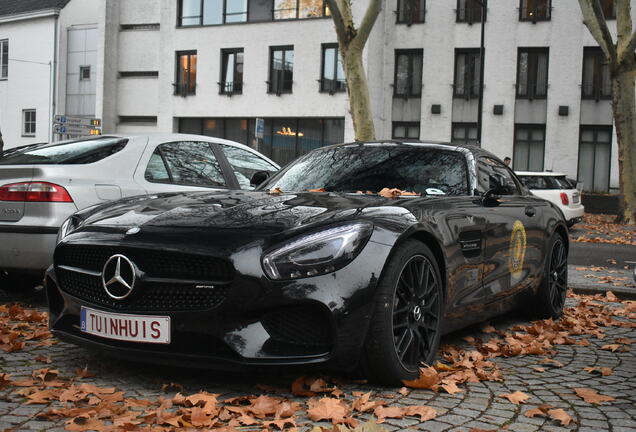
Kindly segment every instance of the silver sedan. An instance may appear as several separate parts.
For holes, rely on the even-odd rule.
[[[136,136],[105,136],[31,146],[5,152],[0,157],[0,288],[9,288],[42,277],[43,272],[51,263],[59,227],[73,213],[89,206],[130,196],[165,192],[219,189],[248,189],[280,168],[276,163],[245,145],[221,139],[193,135],[165,134]]]

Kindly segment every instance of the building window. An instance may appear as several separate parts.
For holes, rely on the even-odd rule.
[[[520,10],[519,21],[530,21],[534,23],[538,21],[546,21],[551,19],[551,0],[520,0]]]
[[[517,90],[516,95],[518,99],[545,99],[547,95],[548,79],[548,61],[549,53],[548,48],[520,48],[518,54],[517,79]]]
[[[80,74],[79,72],[80,81],[85,81],[90,80],[91,68],[90,64],[89,66],[80,66]]]
[[[455,56],[454,94],[454,98],[463,98],[467,100],[478,97],[480,92],[480,53],[479,49],[455,49]]]
[[[422,88],[423,49],[410,49],[408,50],[396,50],[395,55],[394,97],[401,97],[405,98],[412,97],[420,97]]]
[[[544,166],[545,130],[545,125],[515,125],[515,137],[513,153],[513,166],[515,171],[543,171]]]
[[[484,12],[483,20],[486,21],[486,7],[482,8],[482,7],[477,1],[473,0],[457,0],[456,18],[456,22],[461,23],[466,23],[471,24],[482,21],[482,12]],[[487,0],[483,0],[484,4],[486,4]]]
[[[410,25],[414,23],[425,23],[426,7],[426,0],[398,0],[397,23],[406,24]]]
[[[22,111],[23,127],[22,136],[28,137],[35,136],[36,132],[36,109],[26,109]]]
[[[584,47],[583,65],[582,94],[582,99],[592,99],[597,101],[603,99],[612,99],[612,85],[609,68],[605,55],[599,47]]]
[[[217,25],[227,23],[246,22],[248,15],[248,0],[233,0],[229,1],[219,0],[179,0],[179,15],[178,24],[183,27],[189,26],[212,25]]]
[[[578,173],[577,177],[578,181],[582,182],[583,190],[595,192],[606,192],[609,190],[612,126],[581,126],[580,135]]]
[[[452,143],[459,145],[479,145],[477,138],[477,123],[452,123]]]
[[[9,49],[9,40],[0,40],[0,79],[8,79],[8,71]]]
[[[613,20],[616,19],[616,9],[615,0],[601,0],[600,2],[604,15],[605,19],[609,20]]]
[[[176,73],[175,94],[183,96],[192,95],[196,94],[196,83],[197,61],[197,51],[184,51],[182,52],[177,52],[177,68]]]
[[[420,133],[420,122],[400,122],[394,121],[392,125],[392,139],[419,139]]]
[[[326,92],[330,94],[338,92],[344,92],[346,89],[346,81],[339,50],[337,42],[336,44],[322,44],[322,70],[320,82],[320,92]]]
[[[270,47],[270,71],[268,85],[268,92],[279,95],[283,93],[291,93],[293,85],[293,76],[294,54],[293,46],[288,46],[284,47]]]
[[[220,87],[220,94],[225,94],[229,95],[242,93],[243,77],[243,69],[244,65],[243,60],[243,48],[238,48],[236,49],[221,49],[222,61],[221,82],[219,83]]]
[[[316,18],[330,15],[328,9],[326,6],[326,1],[320,0],[274,0],[273,20],[299,19]]]
[[[255,118],[181,118],[179,122],[179,133],[199,134],[227,139],[248,145],[280,164],[283,165],[316,148],[324,146],[344,142],[344,118],[265,118],[264,133],[263,139],[257,144],[254,133],[255,129]]]

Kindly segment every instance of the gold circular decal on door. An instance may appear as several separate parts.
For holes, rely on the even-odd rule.
[[[526,234],[524,226],[522,222],[517,219],[514,223],[510,240],[508,265],[510,273],[513,277],[518,278],[521,276],[522,272],[526,248]]]

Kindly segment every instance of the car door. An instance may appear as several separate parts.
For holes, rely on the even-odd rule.
[[[142,159],[137,177],[141,182],[148,193],[202,190],[207,189],[224,189],[236,187],[236,180],[229,171],[223,169],[224,165],[219,159],[213,148],[211,143],[202,141],[175,141],[161,143],[150,149],[150,155]]]
[[[504,184],[504,189],[496,196],[484,195],[481,202],[487,222],[484,234],[485,240],[483,255],[483,264],[482,283],[484,294],[492,301],[500,299],[528,287],[540,269],[539,263],[542,255],[543,241],[537,238],[540,216],[541,212],[536,208],[539,202],[523,192],[520,184],[510,169],[496,159],[486,156],[480,156],[477,161],[478,177],[478,190],[483,194],[494,188],[496,184]]]

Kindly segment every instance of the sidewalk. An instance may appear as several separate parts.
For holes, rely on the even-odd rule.
[[[587,294],[605,293],[607,291],[611,291],[619,297],[636,299],[636,284],[633,278],[633,266],[629,269],[588,266],[584,266],[568,265],[568,286],[578,293]]]

